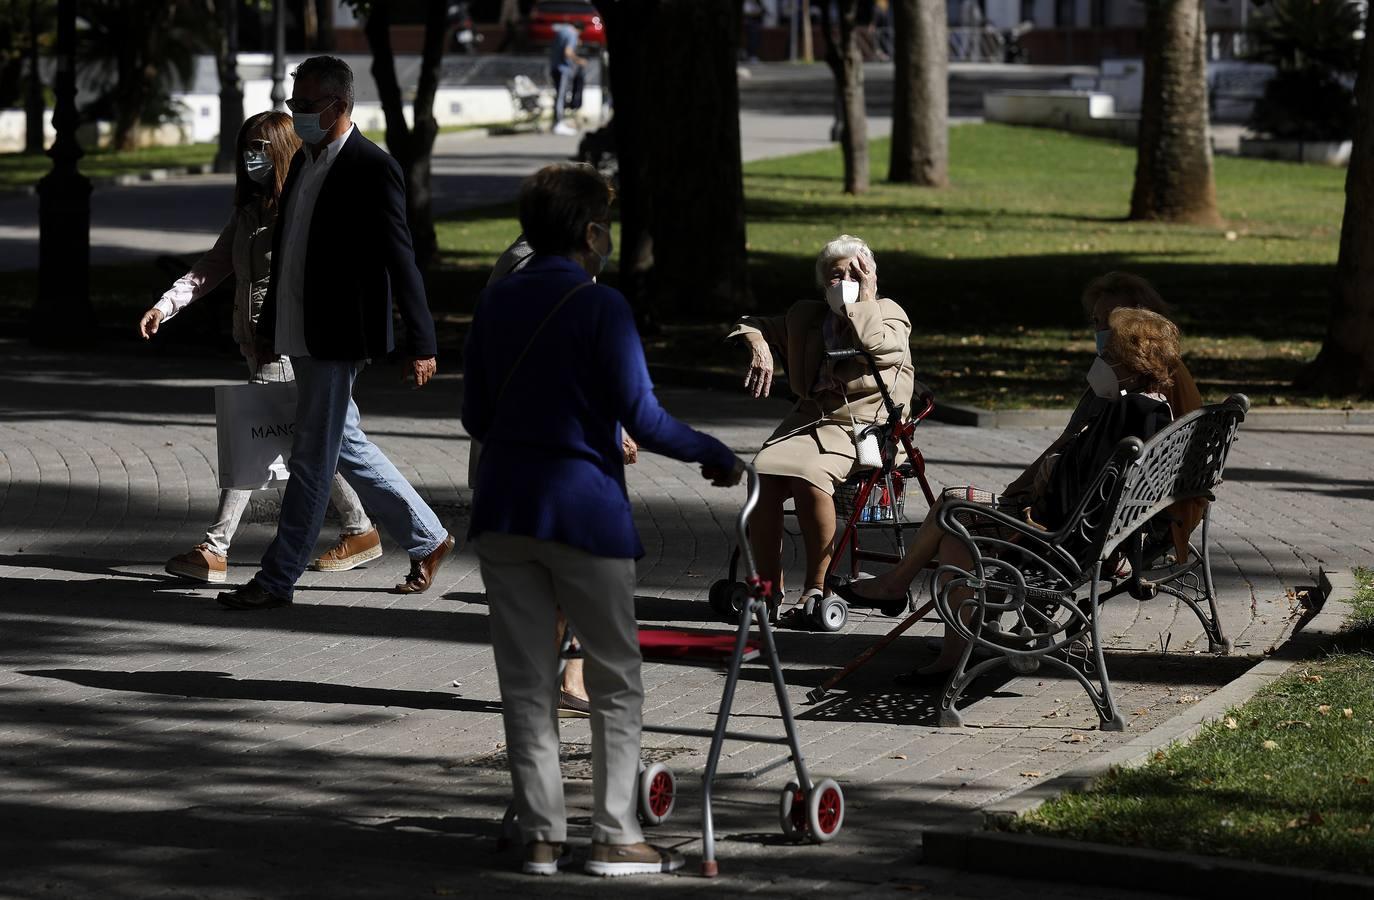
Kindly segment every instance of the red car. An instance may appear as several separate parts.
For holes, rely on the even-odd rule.
[[[527,27],[527,42],[536,46],[547,46],[553,42],[553,25],[560,23],[581,25],[580,39],[582,44],[605,47],[605,35],[603,21],[597,9],[589,0],[538,0],[531,9]]]

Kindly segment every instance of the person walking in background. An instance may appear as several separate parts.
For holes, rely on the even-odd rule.
[[[553,26],[553,42],[550,49],[550,76],[555,88],[553,133],[561,135],[577,135],[577,128],[564,120],[565,109],[580,110],[585,77],[586,60],[577,54],[580,37],[578,26],[570,23],[558,23]]]
[[[258,318],[268,288],[271,253],[280,194],[292,158],[301,146],[286,112],[263,112],[246,119],[237,137],[235,194],[232,212],[216,243],[140,318],[139,331],[145,341],[157,333],[161,325],[213,290],[232,273],[235,281],[232,333],[248,365],[250,383],[290,382],[294,377],[290,359],[273,353],[258,359],[254,352]],[[215,518],[199,545],[166,561],[167,573],[212,584],[226,581],[229,547],[253,492],[245,490],[222,490]],[[311,566],[324,571],[345,571],[381,556],[380,539],[354,491],[336,473],[331,488],[331,500],[342,522],[340,539]]]
[[[427,590],[455,542],[430,508],[361,429],[351,390],[366,360],[388,354],[394,347],[392,319],[393,299],[406,328],[407,377],[422,387],[435,373],[435,333],[407,224],[404,182],[399,164],[352,126],[353,73],[341,59],[325,56],[308,59],[295,70],[290,108],[293,127],[305,146],[295,156],[283,188],[269,284],[257,332],[257,355],[289,355],[298,383],[297,414],[286,488],[277,531],[253,580],[218,597],[220,604],[236,609],[263,609],[291,604],[295,583],[305,569],[322,525],[327,497],[326,483],[337,467],[379,523],[412,559],[410,572],[394,591],[411,594]]]
[[[721,486],[738,483],[744,467],[728,446],[669,417],[655,398],[631,309],[621,293],[593,281],[611,255],[610,210],[613,194],[608,181],[588,165],[548,165],[524,181],[519,198],[520,225],[535,255],[523,268],[486,288],[478,301],[465,352],[463,426],[483,447],[476,469],[470,535],[475,541],[487,597],[517,815],[526,846],[524,872],[551,876],[570,862],[557,726],[558,661],[551,645],[560,608],[582,644],[591,711],[594,807],[588,873],[611,876],[672,871],[682,866],[682,857],[645,844],[635,811],[643,699],[640,650],[634,610],[635,560],[645,553],[635,530],[624,474],[623,430],[631,430],[644,449],[702,465],[702,475]]]

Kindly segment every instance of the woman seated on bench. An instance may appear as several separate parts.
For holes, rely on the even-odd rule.
[[[825,300],[800,300],[781,316],[742,318],[729,337],[745,339],[753,353],[745,383],[754,397],[767,397],[774,374],[774,352],[783,356],[791,390],[799,400],[753,460],[760,477],[760,501],[749,526],[751,543],[760,577],[772,583],[776,600],[783,596],[781,558],[784,502],[793,498],[806,551],[806,577],[802,598],[823,593],[836,527],[833,491],[857,468],[853,430],[887,418],[874,374],[862,357],[835,361],[827,358],[826,351],[862,348],[873,356],[880,376],[893,398],[910,398],[914,388],[909,319],[899,304],[878,294],[876,262],[868,245],[859,238],[843,234],[823,247],[815,263],[816,284]]]
[[[970,500],[986,504],[1050,531],[1063,525],[1120,440],[1131,435],[1146,441],[1174,419],[1168,398],[1181,365],[1178,328],[1163,316],[1145,309],[1119,308],[1108,314],[1106,344],[1087,375],[1093,397],[1085,416],[1076,415],[1067,438],[1059,440],[999,496],[970,487],[949,488],[938,498],[899,565],[880,576],[851,583],[836,590],[843,599],[865,605],[881,605],[901,598],[929,562],[965,568],[973,565],[965,544],[940,529],[936,514],[944,499]],[[944,682],[966,647],[962,638],[946,625],[943,645],[937,659],[898,678],[896,683],[907,686]]]

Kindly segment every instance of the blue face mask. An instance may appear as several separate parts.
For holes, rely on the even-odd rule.
[[[328,134],[328,130],[322,127],[320,121],[322,113],[331,107],[327,107],[323,110],[313,113],[293,113],[292,118],[293,129],[305,145],[314,146],[323,142]]]
[[[1105,351],[1109,342],[1111,334],[1111,329],[1099,330],[1095,332],[1096,350],[1100,357]]]
[[[611,256],[613,252],[613,243],[609,228],[598,223],[593,223],[593,227],[600,229],[606,233],[607,241],[607,248],[604,254],[598,253],[593,245],[593,252],[597,252],[599,260],[599,266],[597,274],[604,272],[610,261]]]

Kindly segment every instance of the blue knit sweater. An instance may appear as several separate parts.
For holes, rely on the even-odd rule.
[[[656,399],[629,304],[617,290],[599,285],[586,286],[571,296],[540,331],[498,400],[496,394],[534,331],[570,289],[590,278],[578,264],[564,257],[539,256],[522,269],[487,287],[479,299],[465,351],[463,425],[483,446],[476,480],[470,538],[491,531],[559,542],[605,558],[639,558],[645,553],[636,531],[625,485],[621,441],[622,424],[643,449],[676,459],[729,469],[736,457],[722,442],[680,423],[663,410]]]

